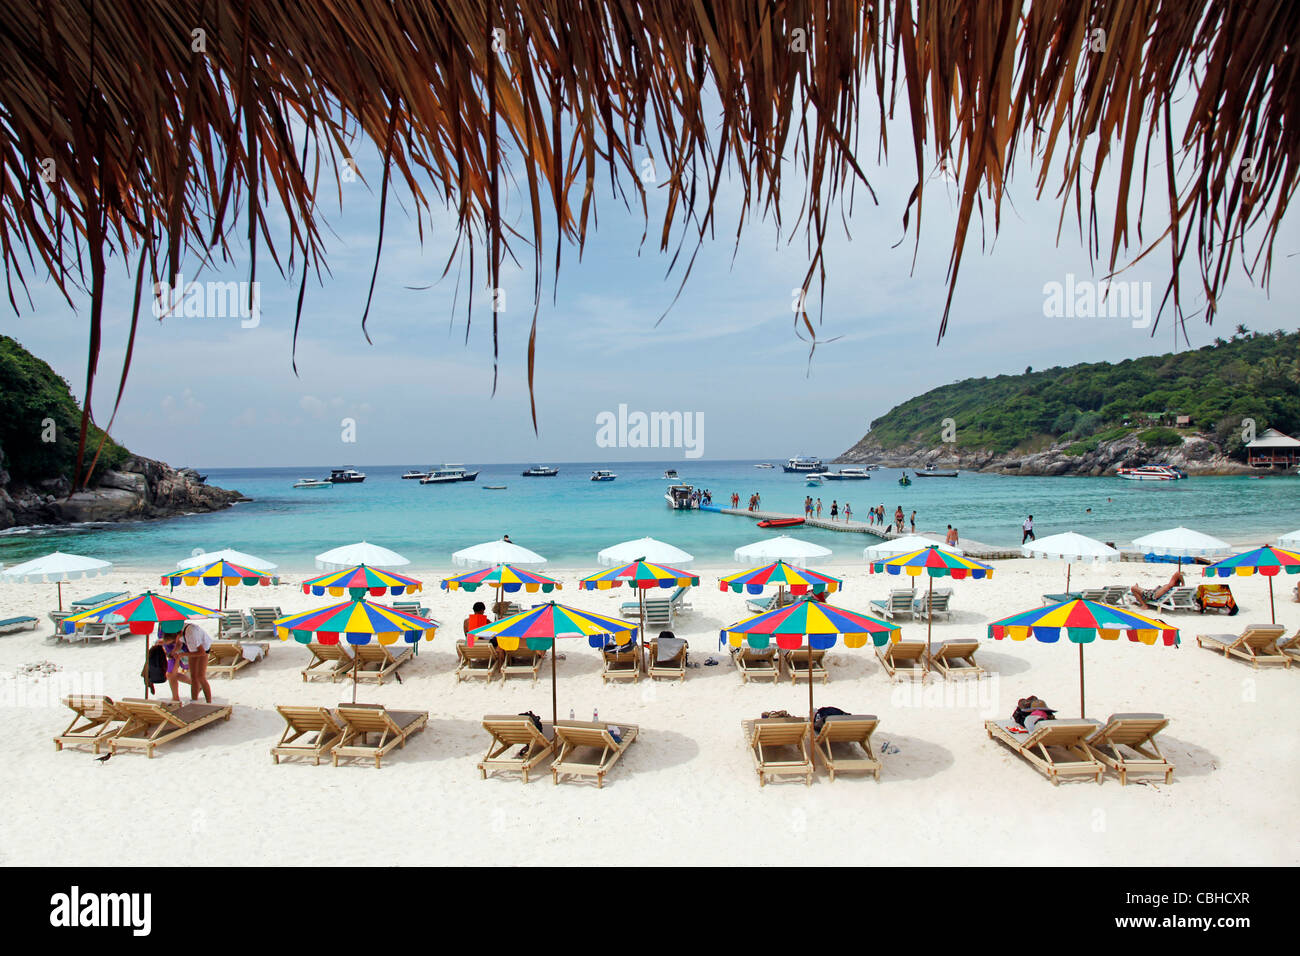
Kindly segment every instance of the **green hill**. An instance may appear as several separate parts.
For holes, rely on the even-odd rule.
[[[1193,351],[1132,359],[1114,364],[1102,362],[963,381],[936,388],[899,405],[870,423],[870,432],[851,450],[855,455],[873,449],[888,451],[940,446],[944,440],[944,419],[952,419],[956,450],[1001,453],[1035,450],[1055,442],[1073,441],[1066,454],[1086,454],[1099,444],[1134,432],[1147,446],[1176,445],[1188,430],[1210,435],[1228,454],[1240,455],[1243,419],[1254,419],[1257,432],[1271,426],[1289,434],[1300,432],[1300,332],[1251,333],[1239,326],[1237,336]]]
[[[30,484],[61,477],[72,482],[81,420],[81,410],[68,385],[48,364],[30,353],[12,338],[0,334],[0,469],[7,470],[16,482]],[[121,464],[131,453],[110,439],[105,445],[96,468],[97,474]],[[103,433],[92,424],[87,439],[87,465]]]

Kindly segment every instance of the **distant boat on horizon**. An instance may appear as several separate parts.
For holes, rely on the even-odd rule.
[[[607,482],[615,480],[618,476],[614,472],[607,470],[597,470],[592,472],[591,481],[596,482]]]
[[[331,483],[361,483],[366,479],[366,475],[358,470],[354,467],[348,466],[349,467],[332,469],[330,477],[327,480]]]
[[[478,471],[468,472],[463,464],[445,464],[436,468],[420,479],[420,484],[440,484],[458,482],[471,482],[475,481],[479,473]]]
[[[329,488],[333,486],[334,482],[324,479],[318,479],[302,478],[295,482],[291,487],[295,489],[310,489]]]
[[[535,465],[530,467],[522,472],[522,477],[553,477],[558,475],[559,469],[555,467]]]

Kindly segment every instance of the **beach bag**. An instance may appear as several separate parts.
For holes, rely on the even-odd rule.
[[[161,646],[156,645],[150,649],[147,658],[147,664],[143,675],[150,685],[165,683],[167,678],[167,654]]]
[[[518,716],[525,716],[529,718],[539,732],[543,731],[542,722],[539,716],[530,711],[528,712],[521,712]]]
[[[845,715],[847,712],[832,706],[818,708],[814,713],[813,726],[814,732],[820,732],[826,717],[836,715]]]

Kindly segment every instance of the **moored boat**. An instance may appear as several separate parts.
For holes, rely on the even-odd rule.
[[[826,480],[838,481],[843,480],[870,480],[870,475],[861,467],[850,466],[841,468],[836,472],[825,472],[821,474],[821,477]]]
[[[332,487],[333,482],[323,479],[318,479],[302,478],[295,482],[291,487],[295,489],[313,489],[328,488]]]
[[[790,527],[800,525],[806,521],[802,518],[795,517],[793,518],[779,518],[765,519],[758,522],[757,526],[761,528],[773,528]]]
[[[786,473],[797,473],[820,472],[824,471],[824,464],[820,459],[813,456],[797,456],[790,459],[783,468]]]
[[[1149,464],[1135,467],[1119,467],[1116,471],[1117,477],[1129,480],[1154,481],[1171,481],[1183,479],[1187,477],[1186,473],[1181,469],[1167,464]]]
[[[615,480],[618,476],[614,472],[607,470],[597,470],[592,472],[590,481],[597,482],[606,482]]]
[[[429,473],[412,470],[409,470],[400,477],[404,480],[418,480],[424,478]]]
[[[444,464],[434,469],[424,477],[420,479],[420,484],[436,484],[469,481],[473,481],[477,478],[478,472],[467,472],[464,465],[456,464]]]
[[[669,486],[664,496],[669,508],[675,510],[690,510],[696,506],[692,499],[694,488],[688,484],[674,484]]]
[[[528,477],[553,477],[558,475],[560,469],[550,466],[546,466],[534,465],[523,471],[521,476]]]
[[[349,467],[332,469],[330,477],[327,480],[331,483],[360,483],[365,480],[366,475],[350,465]]]

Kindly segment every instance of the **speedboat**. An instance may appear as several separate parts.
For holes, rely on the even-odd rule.
[[[755,468],[764,469],[772,469],[776,466],[770,463],[759,463],[754,465]]]
[[[921,478],[926,477],[937,477],[954,478],[958,476],[958,472],[954,470],[952,471],[936,471],[933,465],[928,465],[923,469],[915,472],[915,477]]]
[[[467,472],[464,465],[454,464],[444,464],[434,469],[420,480],[421,484],[460,482],[464,481],[473,481],[477,478],[478,472]]]
[[[677,480],[679,477],[678,472],[674,469],[670,469],[665,470],[663,477],[668,480]]]
[[[690,510],[696,506],[692,503],[693,486],[686,484],[675,484],[669,486],[664,496],[670,509],[677,510]]]
[[[842,467],[838,472],[825,472],[820,476],[827,480],[869,480],[870,477],[862,467]]]
[[[523,471],[521,476],[528,477],[552,477],[558,475],[559,469],[554,467],[534,465]]]
[[[404,473],[401,477],[404,480],[418,480],[426,477],[427,473],[413,470],[411,470]]]
[[[331,474],[328,480],[331,483],[359,483],[365,481],[366,475],[353,467],[332,469]]]
[[[824,468],[823,462],[818,458],[810,456],[797,456],[790,459],[784,467],[785,473],[793,473],[822,472]]]
[[[1126,467],[1117,468],[1116,473],[1117,477],[1131,480],[1156,481],[1169,481],[1178,480],[1186,477],[1186,473],[1176,467],[1165,464],[1148,464],[1132,468]]]
[[[593,472],[590,480],[594,482],[606,482],[615,480],[618,476],[614,472],[607,470],[597,470]]]
[[[329,480],[321,479],[302,478],[295,482],[291,487],[295,489],[308,489],[331,488],[334,482]]]
[[[825,475],[821,474],[809,474],[806,478],[806,485],[809,487],[820,487],[822,486]]]

